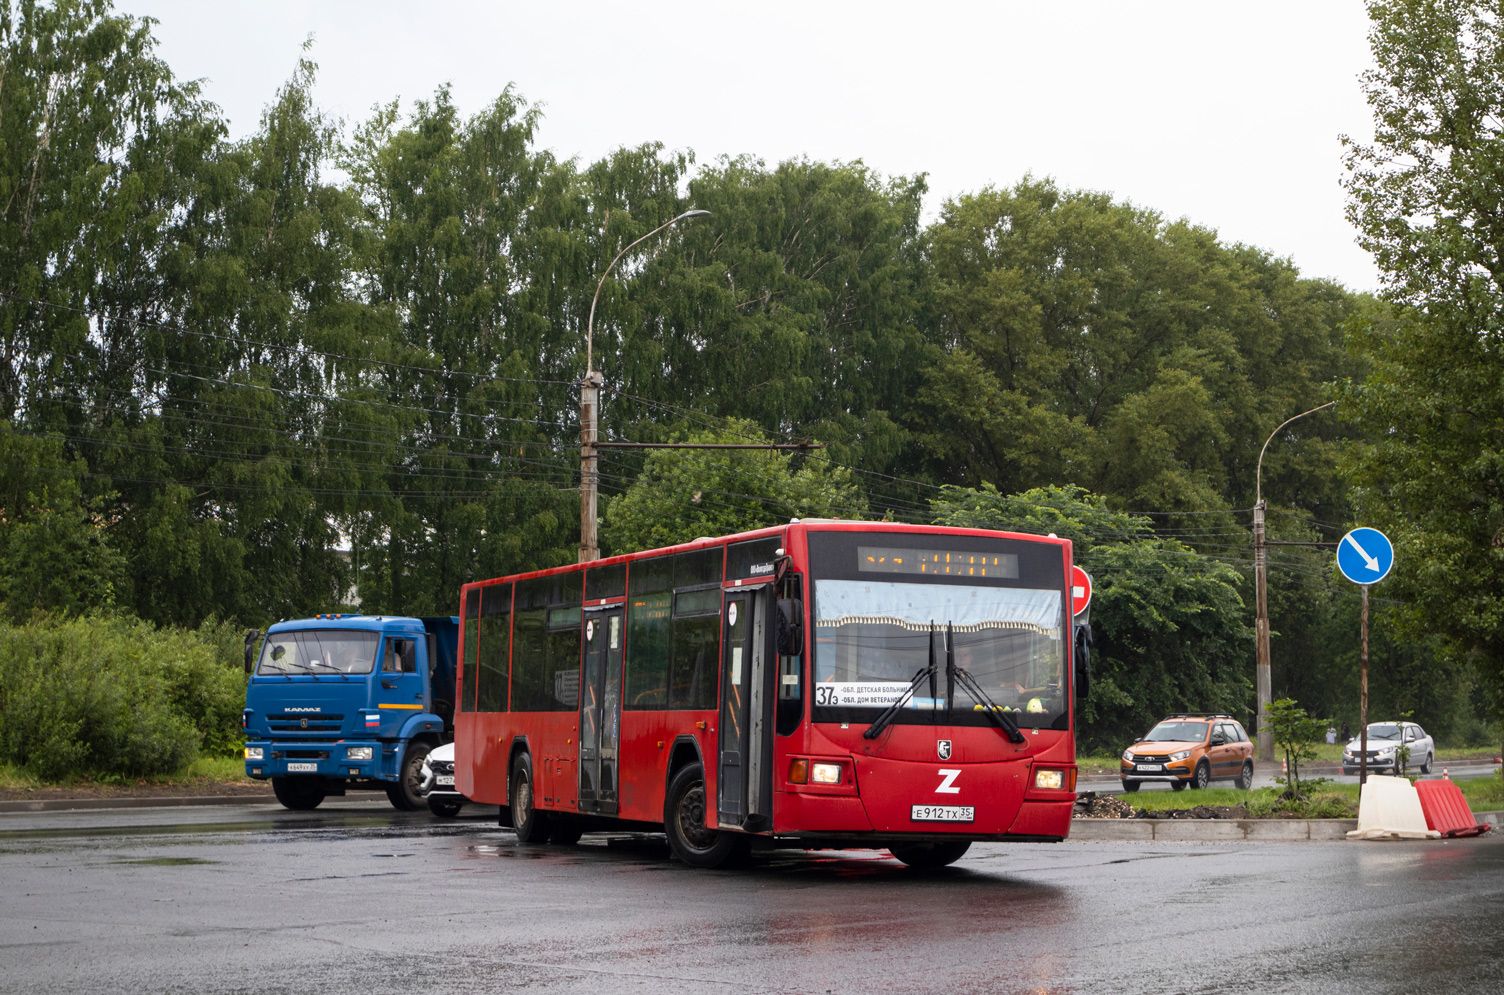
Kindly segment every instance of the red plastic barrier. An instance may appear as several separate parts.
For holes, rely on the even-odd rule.
[[[1492,829],[1490,825],[1477,823],[1459,787],[1453,781],[1443,779],[1419,781],[1415,785],[1428,828],[1440,832],[1443,837],[1454,838],[1480,835]]]

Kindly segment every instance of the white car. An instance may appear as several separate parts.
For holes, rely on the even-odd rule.
[[[419,789],[426,799],[430,812],[443,817],[454,817],[469,800],[454,788],[454,744],[450,743],[434,748],[423,761]]]
[[[1429,774],[1433,767],[1435,748],[1434,740],[1417,723],[1403,722],[1370,723],[1367,729],[1367,766],[1369,771],[1385,771],[1398,774],[1410,768],[1417,768],[1421,774]],[[1345,746],[1342,759],[1343,773],[1349,775],[1359,773],[1362,759],[1362,739],[1354,738]],[[1402,756],[1402,748],[1408,748],[1408,755]]]

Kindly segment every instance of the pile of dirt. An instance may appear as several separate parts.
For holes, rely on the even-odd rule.
[[[1127,819],[1135,817],[1136,811],[1133,807],[1115,795],[1103,795],[1093,791],[1079,792],[1073,811],[1073,818]]]
[[[1160,811],[1139,810],[1132,818],[1146,819],[1247,819],[1249,814],[1244,806],[1214,806],[1198,805],[1192,808]]]
[[[70,785],[53,785],[35,788],[0,788],[0,801],[24,801],[129,798],[223,797],[227,796],[272,797],[272,789],[269,781],[240,780],[223,781],[206,778],[194,779],[169,783],[141,781],[128,784],[100,784],[87,782]]]

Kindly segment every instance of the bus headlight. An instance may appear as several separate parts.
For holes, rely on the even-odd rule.
[[[842,780],[842,765],[832,763],[811,763],[810,768],[810,782],[818,784],[840,784]]]
[[[1065,772],[1057,769],[1040,769],[1035,772],[1034,784],[1036,788],[1050,790],[1062,790],[1065,785]]]
[[[244,751],[244,758],[247,760],[262,760],[264,755],[262,747],[246,747]]]
[[[347,760],[372,760],[373,748],[369,746],[360,746],[358,747],[346,747],[346,754]]]

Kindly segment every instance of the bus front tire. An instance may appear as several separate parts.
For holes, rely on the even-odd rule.
[[[389,800],[393,807],[400,811],[415,811],[425,806],[425,800],[420,788],[422,777],[422,764],[432,748],[427,743],[411,743],[405,753],[396,783],[388,785],[386,791]]]
[[[289,776],[272,779],[273,790],[278,801],[289,810],[302,811],[313,810],[321,804],[325,797],[325,790],[321,777],[309,777]]]
[[[707,804],[703,768],[698,762],[683,767],[671,780],[666,799],[664,816],[665,830],[672,852],[684,863],[692,867],[711,869],[740,863],[750,852],[750,842],[745,836],[713,830],[706,827]]]
[[[534,783],[530,757],[526,754],[521,754],[514,765],[511,779],[510,806],[514,831],[519,842],[526,844],[548,842],[550,827],[548,814],[535,809]]]
[[[935,869],[947,866],[959,860],[969,849],[971,845],[970,841],[959,841],[891,846],[888,851],[898,860],[914,869]]]

